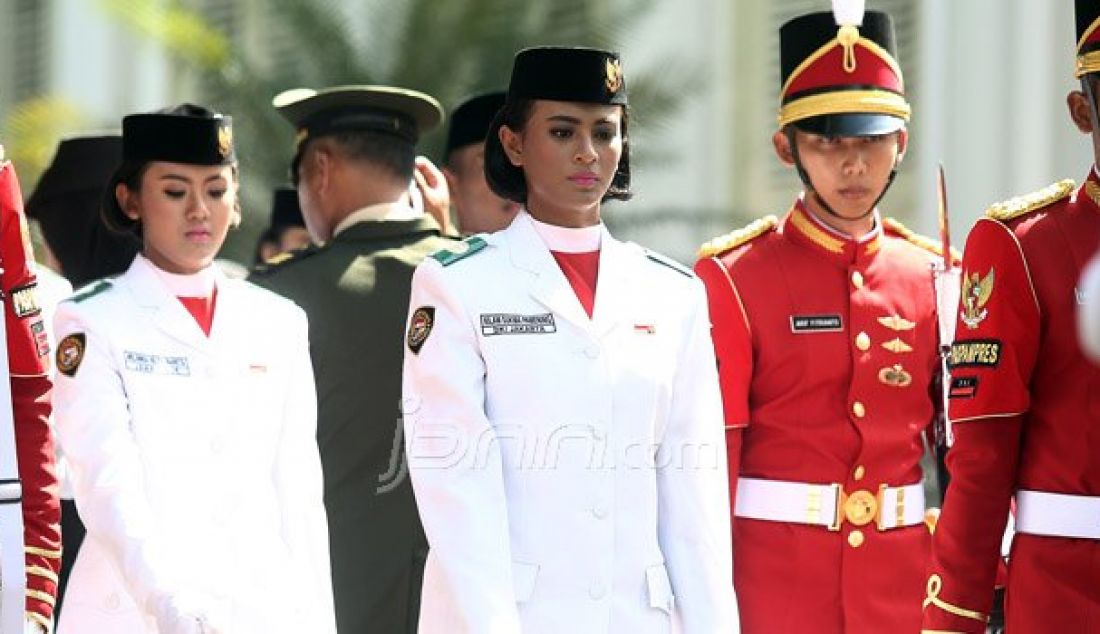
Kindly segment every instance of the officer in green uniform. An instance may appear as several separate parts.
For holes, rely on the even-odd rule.
[[[296,89],[277,95],[273,104],[297,130],[297,146],[291,169],[307,227],[316,245],[285,256],[253,273],[252,281],[295,301],[306,311],[318,398],[318,439],[323,467],[338,631],[342,634],[416,632],[422,574],[427,547],[405,465],[400,408],[403,337],[413,270],[427,255],[454,243],[442,236],[437,222],[421,210],[421,199],[410,186],[416,169],[415,146],[421,134],[438,126],[444,113],[436,100],[426,94],[397,88],[357,86],[321,90]]]

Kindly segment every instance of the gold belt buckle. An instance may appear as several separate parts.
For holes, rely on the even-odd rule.
[[[847,495],[843,503],[843,511],[845,519],[854,526],[864,526],[875,520],[878,515],[880,506],[877,496],[866,490],[861,489]]]

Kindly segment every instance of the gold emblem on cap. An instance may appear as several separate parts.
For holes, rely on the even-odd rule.
[[[623,81],[623,74],[621,61],[616,59],[608,58],[605,65],[606,75],[606,87],[610,93],[615,94],[621,89]]]
[[[219,155],[223,160],[229,157],[232,151],[233,143],[233,134],[231,126],[224,126],[218,129],[218,149]]]

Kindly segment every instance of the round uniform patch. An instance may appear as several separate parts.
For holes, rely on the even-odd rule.
[[[409,348],[414,354],[418,353],[421,348],[429,336],[434,325],[434,307],[428,306],[424,306],[415,310],[411,318],[407,338],[407,344]]]
[[[58,371],[67,376],[74,376],[82,361],[85,350],[86,340],[84,333],[75,333],[67,336],[60,341],[57,348],[56,359],[56,364]]]

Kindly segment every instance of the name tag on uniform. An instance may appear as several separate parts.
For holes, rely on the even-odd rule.
[[[843,328],[842,320],[840,314],[821,314],[819,315],[792,315],[790,318],[792,332],[798,334],[804,333],[827,332],[841,332]]]
[[[556,326],[553,315],[549,313],[529,315],[494,313],[494,314],[480,314],[481,331],[484,336],[502,335],[547,334],[556,333]]]
[[[175,357],[129,351],[125,351],[124,356],[126,369],[134,372],[174,376],[191,376],[188,357]]]

